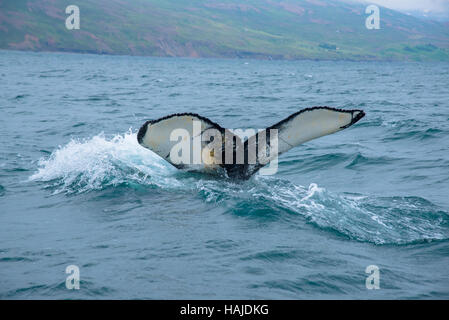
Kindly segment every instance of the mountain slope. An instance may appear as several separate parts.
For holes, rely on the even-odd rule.
[[[0,48],[21,50],[87,52],[96,53],[166,56],[211,57],[242,57],[296,59],[310,58],[315,59],[392,60],[449,60],[449,28],[442,23],[422,20],[381,7],[381,30],[368,30],[365,26],[365,5],[340,1],[304,0],[281,1],[277,0],[249,0],[245,1],[219,0],[132,0],[79,0],[75,2],[80,8],[81,26],[80,30],[67,30],[65,26],[65,8],[74,2],[65,0],[0,0]]]

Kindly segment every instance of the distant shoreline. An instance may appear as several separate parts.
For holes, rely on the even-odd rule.
[[[74,51],[40,50],[21,50],[4,48],[0,48],[0,51],[8,52],[29,53],[39,53],[62,54],[85,55],[124,57],[158,58],[167,59],[172,59],[170,58],[178,59],[201,60],[211,60],[215,59],[220,60],[243,60],[266,61],[311,61],[334,62],[373,62],[396,63],[449,63],[449,60],[420,60],[410,59],[406,60],[400,59],[353,59],[349,58],[341,59],[319,58],[294,58],[290,59],[284,58],[271,58],[260,56],[262,57],[237,57],[215,56],[201,56],[197,57],[185,56],[173,56],[143,55],[137,55],[116,53],[101,53],[93,51]]]

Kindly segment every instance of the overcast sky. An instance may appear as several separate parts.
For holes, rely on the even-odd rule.
[[[368,3],[378,4],[385,7],[397,10],[405,11],[410,10],[416,10],[424,12],[443,13],[449,12],[449,0],[359,0],[357,1]]]

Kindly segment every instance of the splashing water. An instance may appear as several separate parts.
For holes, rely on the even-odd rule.
[[[40,160],[38,172],[31,176],[30,180],[45,183],[47,188],[54,189],[54,193],[80,193],[120,186],[143,186],[170,191],[183,192],[188,195],[197,194],[206,202],[225,206],[230,213],[256,219],[268,215],[273,219],[283,220],[287,223],[297,223],[304,220],[322,229],[329,230],[348,239],[379,244],[404,244],[425,241],[449,239],[449,214],[423,198],[415,197],[377,197],[349,194],[335,194],[324,189],[313,183],[307,188],[277,178],[257,176],[248,181],[239,181],[207,177],[200,174],[179,171],[151,151],[141,147],[137,142],[135,133],[130,130],[123,135],[117,135],[109,139],[102,134],[83,141],[73,140],[66,145],[53,152],[49,158]]]
[[[48,182],[50,187],[56,188],[55,193],[80,193],[123,184],[138,184],[158,186],[176,186],[179,182],[171,176],[177,171],[171,167],[162,159],[151,151],[143,148],[138,144],[135,133],[130,131],[122,135],[116,135],[109,140],[102,133],[87,140],[72,140],[66,145],[53,152],[49,158],[39,160],[39,171],[31,176],[30,180]]]

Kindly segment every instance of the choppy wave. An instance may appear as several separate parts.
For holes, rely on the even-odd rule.
[[[424,141],[430,139],[438,139],[447,136],[448,132],[447,122],[441,122],[441,115],[435,116],[437,120],[436,123],[412,118],[398,119],[394,116],[392,120],[384,115],[377,115],[357,125],[360,127],[371,127],[375,128],[382,127],[386,129],[386,135],[381,138],[383,142],[403,141],[407,139],[418,141]]]
[[[52,153],[49,158],[39,160],[39,170],[30,177],[31,181],[41,183],[55,193],[75,194],[95,191],[117,186],[124,187],[142,186],[150,189],[157,188],[168,191],[184,192],[188,196],[198,196],[208,203],[223,206],[228,213],[249,218],[274,220],[292,224],[308,223],[348,239],[379,244],[405,244],[428,241],[449,239],[449,213],[421,197],[380,197],[355,194],[340,194],[331,192],[315,184],[305,187],[278,178],[257,176],[249,181],[240,181],[212,178],[197,174],[178,171],[155,154],[138,145],[135,132],[130,132],[109,138],[101,134],[85,140],[73,140]]]

